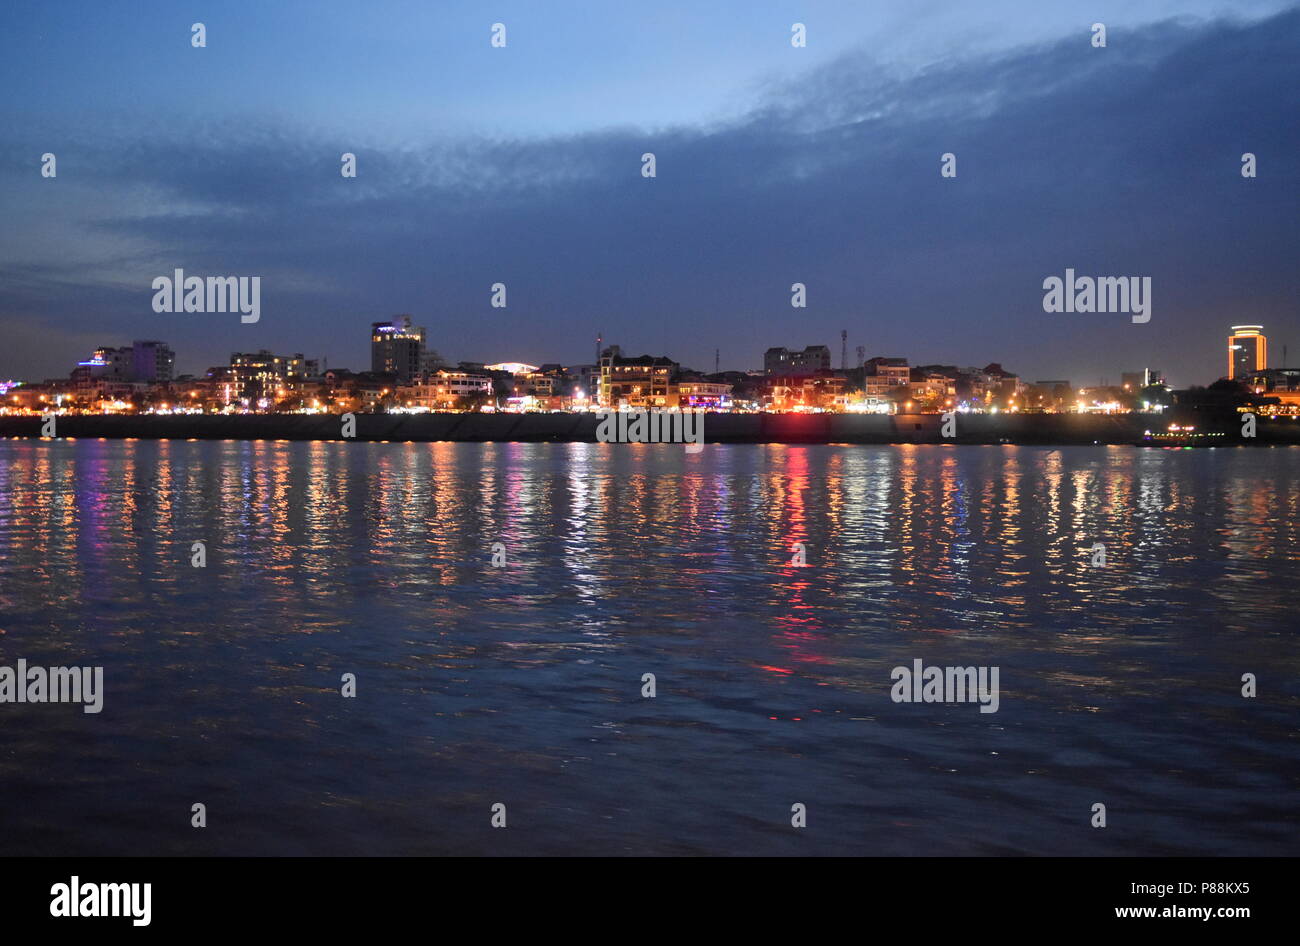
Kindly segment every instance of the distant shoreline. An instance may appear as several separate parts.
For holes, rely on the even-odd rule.
[[[941,414],[755,414],[705,414],[703,440],[707,443],[864,444],[898,444],[1143,445],[1145,431],[1164,432],[1174,420],[1169,414],[957,414],[955,438],[941,437]],[[55,430],[57,438],[272,440],[342,440],[342,419],[339,415],[251,414],[243,415],[59,415]],[[431,413],[423,414],[356,414],[355,441],[465,442],[597,442],[598,417],[590,413]],[[1194,418],[1198,432],[1222,434],[1211,441],[1216,446],[1300,444],[1300,420],[1259,418],[1255,439],[1242,438],[1239,419],[1232,413]],[[0,416],[0,437],[41,438],[41,418],[32,416]]]

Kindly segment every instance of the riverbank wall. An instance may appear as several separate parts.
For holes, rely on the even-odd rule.
[[[1165,431],[1172,420],[1166,414],[957,414],[954,438],[942,437],[943,417],[936,414],[754,414],[704,414],[703,440],[710,443],[883,444],[927,443],[1074,445],[1143,443],[1146,431]],[[342,440],[343,420],[338,415],[250,414],[246,415],[70,415],[57,417],[55,431],[58,438],[296,440]],[[355,439],[362,441],[541,442],[597,442],[598,416],[588,413],[431,413],[423,414],[355,414]],[[1239,417],[1199,418],[1197,431],[1223,433],[1214,443],[1222,446],[1300,444],[1300,419],[1259,417],[1255,438],[1243,438]],[[41,437],[41,417],[0,417],[0,437]]]

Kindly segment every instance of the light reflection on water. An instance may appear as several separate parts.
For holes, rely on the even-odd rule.
[[[673,853],[1034,854],[1296,853],[1300,734],[1296,652],[1300,449],[1169,451],[1125,448],[712,446],[695,455],[670,446],[82,441],[0,443],[0,663],[104,665],[106,710],[96,717],[67,706],[0,705],[0,853]],[[928,664],[1001,667],[1001,711],[981,715],[973,705],[905,705],[889,701],[890,669],[918,657]],[[507,803],[510,829],[489,828],[489,805]],[[1093,802],[1108,804],[1110,828],[1088,827]],[[193,802],[209,806],[209,829],[188,827]],[[1241,673],[1258,674],[1260,697],[1240,698]],[[358,699],[338,697],[341,673],[357,674]],[[809,828],[788,827],[793,802],[809,806]],[[207,542],[207,569],[190,568],[190,544]],[[1108,567],[1090,568],[1092,542],[1106,543]],[[639,697],[645,672],[657,675],[658,699]],[[506,545],[508,566],[492,569],[490,545]],[[793,543],[807,547],[807,567],[792,565]]]

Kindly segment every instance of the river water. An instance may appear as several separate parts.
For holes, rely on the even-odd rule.
[[[0,441],[0,665],[103,666],[103,711],[64,704],[0,703],[0,854],[1300,854],[1300,448],[1163,450],[1117,447],[708,445],[697,455],[671,445],[72,441]],[[919,659],[926,665],[999,668],[998,712],[970,703],[895,703],[890,671]],[[1258,696],[1242,696],[1242,674],[1255,674]],[[206,805],[206,828],[191,826],[193,804]],[[806,806],[806,828],[790,826],[794,804]],[[1091,826],[1096,803],[1106,805],[1106,827]],[[506,828],[490,824],[496,803],[505,806]],[[194,542],[204,543],[205,567],[193,567]],[[356,696],[342,696],[343,675],[354,674]]]

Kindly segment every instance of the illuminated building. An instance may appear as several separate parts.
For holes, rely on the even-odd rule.
[[[132,390],[132,349],[127,347],[118,348],[105,346],[96,349],[91,358],[79,362],[71,374],[71,387],[81,397],[99,399],[107,397],[128,395]]]
[[[1256,372],[1251,376],[1237,379],[1245,382],[1255,395],[1264,395],[1264,399],[1258,404],[1260,412],[1271,416],[1281,414],[1292,416],[1300,415],[1300,368],[1274,368]]]
[[[1248,381],[1255,372],[1267,369],[1267,342],[1260,325],[1240,325],[1232,327],[1232,333],[1228,339],[1228,379]]]
[[[906,358],[876,356],[864,363],[866,378],[877,378],[877,386],[886,388],[895,386],[906,385],[911,381],[911,371]]]
[[[157,341],[136,341],[132,347],[115,348],[106,346],[98,348],[88,360],[80,361],[71,375],[74,387],[84,391],[102,386],[102,383],[146,382],[171,381],[174,363],[174,353],[165,343]]]
[[[699,380],[681,381],[677,386],[679,405],[683,408],[706,408],[714,410],[729,410],[731,406],[731,396],[733,388],[731,384]]]
[[[269,396],[292,376],[302,376],[304,372],[304,359],[301,353],[288,356],[278,356],[267,350],[261,350],[255,353],[232,353],[229,367],[236,397],[258,399]]]
[[[845,391],[845,378],[827,371],[814,376],[768,377],[766,384],[766,406],[773,411],[844,411],[848,405],[848,398]]]
[[[957,392],[955,379],[943,374],[918,369],[915,373],[918,377],[908,383],[908,395],[919,409],[943,407],[950,407],[954,405]]]
[[[607,348],[602,354],[600,364],[599,404],[606,407],[618,407],[625,402],[632,409],[676,406],[676,396],[672,389],[671,381],[678,368],[676,363],[665,357],[642,356],[627,359]]]
[[[406,407],[433,410],[461,409],[491,402],[493,393],[492,379],[462,371],[440,370],[429,375],[426,379],[399,387],[396,394],[399,404]]]
[[[501,363],[484,366],[485,370],[503,372],[515,375],[528,375],[539,371],[538,366],[529,365],[524,363],[510,362]]]
[[[395,375],[399,383],[406,384],[421,374],[425,342],[425,329],[412,326],[411,315],[400,315],[390,321],[372,323],[371,338],[371,372]]]
[[[810,376],[822,371],[829,371],[831,367],[831,357],[829,348],[824,345],[807,346],[803,351],[792,351],[783,347],[768,348],[764,356],[764,371],[768,377],[795,377]]]
[[[96,349],[90,358],[84,361],[78,362],[78,369],[88,369],[84,371],[73,371],[74,381],[80,377],[118,381],[130,380],[132,372],[133,350],[125,347],[119,348],[105,346]]]

